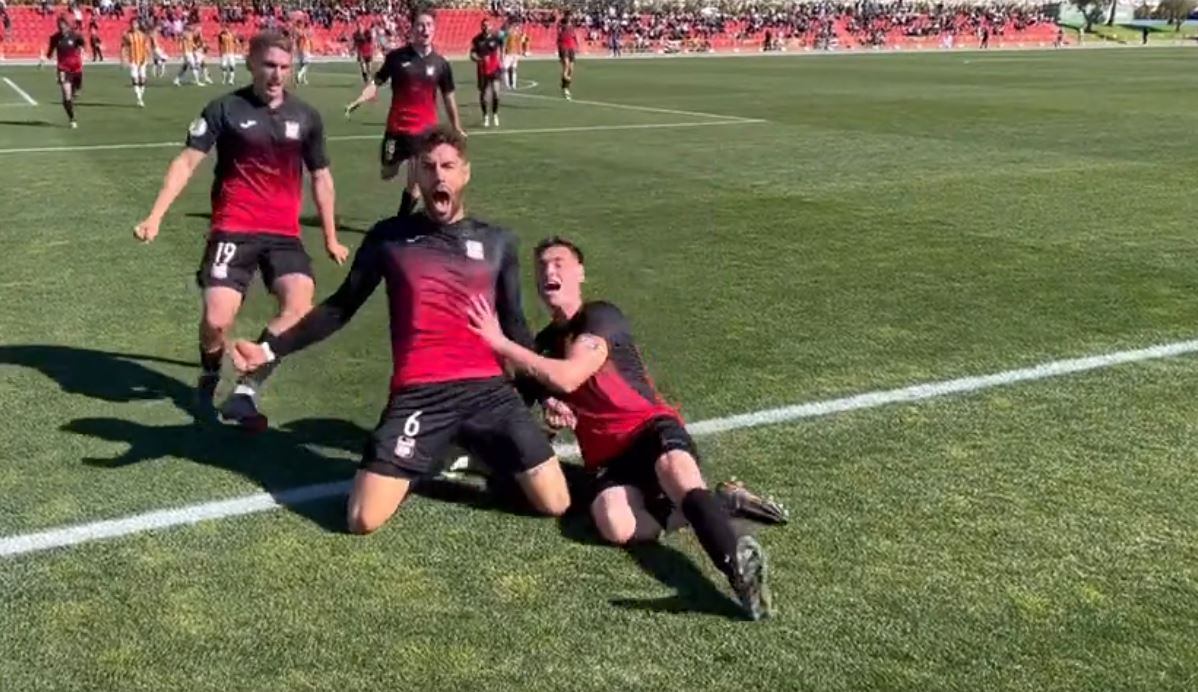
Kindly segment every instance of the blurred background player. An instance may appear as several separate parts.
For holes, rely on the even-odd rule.
[[[94,12],[90,17],[88,25],[88,38],[91,51],[91,58],[93,62],[103,62],[104,60],[100,30],[100,26]]]
[[[50,37],[47,51],[44,59],[48,59],[53,55],[56,59],[56,74],[62,97],[62,105],[68,117],[71,128],[77,128],[74,98],[82,90],[83,80],[83,58],[86,45],[84,38],[73,29],[65,17],[60,17],[57,22],[57,31]]]
[[[298,56],[299,69],[296,76],[297,84],[308,84],[308,71],[312,61],[313,49],[313,42],[310,28],[303,21],[299,19],[296,23],[294,34]]]
[[[210,85],[214,83],[210,76],[207,59],[210,50],[206,40],[203,35],[202,26],[197,22],[195,26],[195,31],[196,61],[199,67],[201,77],[204,83]]]
[[[375,43],[373,34],[367,24],[360,22],[352,37],[353,44],[356,58],[363,82],[369,84],[370,76],[373,66]]]
[[[481,110],[484,117],[484,127],[499,126],[498,112],[499,108],[499,83],[502,77],[502,40],[493,30],[489,21],[484,19],[481,24],[481,30],[471,41],[470,59],[476,63],[477,83]],[[491,108],[488,114],[488,98]]]
[[[451,125],[455,131],[462,132],[459,113],[454,94],[455,86],[451,65],[433,49],[432,42],[436,29],[432,14],[421,13],[414,20],[409,44],[388,53],[381,67],[357,98],[346,107],[346,117],[363,104],[375,98],[379,86],[391,82],[392,95],[380,155],[380,175],[383,180],[395,179],[405,162],[409,162],[425,136],[437,127],[439,118],[436,99],[438,91]],[[409,165],[405,187],[398,215],[405,216],[413,212],[419,193],[413,167]]]
[[[139,107],[144,107],[144,97],[147,75],[147,67],[151,57],[152,49],[149,36],[143,31],[139,20],[135,17],[130,24],[130,29],[123,35],[121,45],[121,60],[128,67],[136,100]]]
[[[516,22],[511,22],[506,27],[503,38],[503,59],[504,81],[506,88],[513,90],[517,89],[518,79],[518,67],[524,36],[522,25]]]
[[[164,50],[159,29],[157,26],[151,26],[149,33],[150,42],[153,56],[154,75],[158,78],[164,77],[168,60],[168,56]]]
[[[178,44],[182,54],[182,60],[180,70],[173,82],[175,86],[181,86],[183,76],[190,72],[196,85],[204,85],[200,77],[199,66],[198,43],[197,29],[194,24],[188,23],[179,37]]]
[[[572,98],[570,89],[572,84],[575,59],[578,48],[578,43],[575,30],[568,15],[562,17],[558,26],[557,43],[559,61],[561,68],[561,88],[564,96],[568,101]]]
[[[475,296],[468,311],[471,330],[489,344],[498,356],[539,381],[568,406],[586,469],[596,474],[596,494],[589,510],[602,538],[617,545],[656,540],[664,530],[670,508],[679,508],[715,566],[727,577],[749,618],[756,620],[770,615],[764,551],[751,535],[738,535],[727,506],[707,486],[700,471],[698,451],[678,412],[659,396],[640,356],[628,322],[616,305],[602,301],[584,302],[582,287],[585,277],[582,251],[570,241],[555,236],[541,242],[534,251],[538,293],[554,318],[536,337],[536,348],[544,357],[506,337],[488,300]]]
[[[199,347],[202,370],[198,383],[199,420],[215,420],[214,400],[226,340],[254,275],[260,270],[264,284],[278,299],[279,311],[260,334],[263,339],[287,330],[311,309],[315,289],[310,260],[301,240],[299,216],[303,205],[303,171],[308,169],[328,255],[340,265],[349,253],[338,241],[334,216],[334,184],[326,153],[323,123],[317,111],[284,89],[292,68],[292,42],[275,32],[262,32],[250,41],[248,61],[253,83],[211,101],[190,125],[185,148],[171,163],[149,216],[135,227],[135,236],[146,244],[156,238],[163,217],[205,157],[215,146],[217,154],[212,192],[210,232],[196,280],[203,291],[203,310],[199,328]],[[240,381],[220,411],[221,418],[258,431],[268,424],[258,409],[257,396],[270,372],[268,368]]]
[[[239,49],[239,40],[227,24],[222,24],[217,37],[218,48],[220,56],[222,77],[222,84],[235,85],[236,65],[236,60]]]

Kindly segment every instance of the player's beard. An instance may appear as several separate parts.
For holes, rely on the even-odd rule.
[[[451,223],[462,215],[463,205],[462,195],[460,191],[454,192],[445,187],[438,186],[427,192],[422,191],[426,212],[430,218],[439,223]]]

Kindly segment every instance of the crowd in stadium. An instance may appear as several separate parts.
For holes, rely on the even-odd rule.
[[[796,48],[877,47],[896,45],[908,39],[939,38],[943,47],[951,47],[954,40],[977,40],[984,48],[991,37],[1020,36],[1029,28],[1052,27],[1053,19],[1046,7],[1005,3],[956,5],[909,2],[749,2],[726,0],[678,4],[655,0],[638,3],[633,10],[628,4],[603,0],[581,3],[475,2],[437,2],[439,8],[489,15],[504,23],[519,23],[548,32],[563,14],[569,14],[588,52],[699,52],[745,46],[765,51]],[[372,24],[381,36],[398,37],[406,34],[410,0],[237,0],[219,4],[218,18],[243,32],[280,26],[300,15],[319,32],[317,52],[348,52],[349,35],[362,23]],[[125,22],[134,13],[168,40],[180,35],[188,21],[199,22],[202,3],[159,0],[128,3],[124,0],[98,0],[94,6],[53,4],[51,0],[40,0],[39,11],[43,16],[62,13],[73,17],[77,26],[91,25],[93,16],[105,21]]]

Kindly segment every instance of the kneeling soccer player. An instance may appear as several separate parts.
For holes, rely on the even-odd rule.
[[[438,473],[455,443],[495,470],[513,476],[534,508],[544,515],[562,515],[569,507],[569,494],[563,471],[543,431],[504,374],[502,365],[489,346],[468,329],[467,296],[485,294],[488,307],[503,320],[502,333],[532,347],[534,341],[522,314],[515,239],[511,232],[466,216],[462,195],[470,176],[464,137],[455,130],[437,129],[424,139],[416,153],[416,180],[425,203],[421,213],[388,218],[377,223],[367,235],[342,286],[293,327],[258,344],[242,341],[235,344],[234,363],[241,372],[250,372],[331,335],[349,321],[382,280],[386,282],[391,325],[393,368],[389,401],[369,441],[349,499],[347,523],[351,533],[370,533],[394,515],[414,481]]]
[[[583,302],[582,286],[585,276],[582,250],[568,240],[554,237],[541,242],[535,250],[538,292],[554,319],[535,339],[542,356],[506,338],[486,299],[472,298],[469,313],[470,327],[502,357],[556,393],[572,412],[574,427],[586,467],[597,474],[597,487],[590,514],[604,539],[618,545],[655,539],[662,533],[664,521],[649,510],[666,498],[673,507],[680,508],[712,562],[725,574],[748,616],[755,620],[770,615],[765,555],[753,536],[737,534],[725,504],[707,488],[699,468],[699,456],[678,412],[661,399],[649,378],[623,314],[613,304],[601,301]]]

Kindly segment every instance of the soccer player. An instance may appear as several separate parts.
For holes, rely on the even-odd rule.
[[[162,78],[165,74],[168,57],[162,46],[160,31],[157,26],[152,26],[149,33],[153,56],[154,73],[157,78]]]
[[[217,37],[218,48],[220,55],[222,78],[222,84],[235,85],[236,59],[239,48],[239,40],[227,24],[222,24]]]
[[[498,111],[499,107],[498,86],[502,73],[502,41],[492,30],[489,21],[484,19],[481,24],[481,31],[471,39],[470,59],[476,63],[478,88],[481,109],[484,117],[484,127],[499,126]],[[490,98],[491,112],[487,110],[488,94]]]
[[[365,23],[360,23],[352,37],[357,62],[364,83],[369,84],[374,56],[375,41],[372,30]]]
[[[312,35],[310,29],[301,21],[297,21],[295,28],[295,32],[297,51],[299,54],[299,63],[300,67],[296,77],[297,84],[309,84],[307,74],[312,61],[313,47]]]
[[[462,133],[441,127],[424,139],[417,153],[417,179],[426,203],[421,214],[394,217],[378,222],[366,236],[341,287],[291,329],[256,344],[241,340],[234,345],[233,361],[240,371],[249,373],[324,339],[345,325],[383,280],[387,286],[393,365],[389,402],[370,438],[348,502],[347,522],[350,532],[365,534],[376,530],[395,513],[414,481],[440,471],[452,444],[460,445],[499,473],[512,474],[536,511],[557,517],[567,510],[570,499],[563,472],[548,440],[511,384],[505,379],[503,366],[485,343],[467,329],[466,298],[481,294],[497,315],[504,334],[531,347],[532,339],[522,313],[516,241],[510,232],[467,216],[462,195],[471,175]]]
[[[144,95],[147,77],[147,67],[151,58],[152,48],[149,36],[142,31],[140,21],[136,18],[132,18],[129,29],[122,38],[121,49],[121,58],[123,63],[128,66],[136,101],[139,107],[144,107]]]
[[[74,98],[82,90],[83,80],[83,54],[86,44],[84,38],[73,30],[65,17],[60,17],[57,22],[57,31],[50,37],[45,59],[55,56],[56,60],[57,81],[60,87],[63,108],[68,116],[70,127],[74,129],[78,127],[75,115]]]
[[[207,61],[207,56],[209,53],[209,47],[203,35],[201,26],[197,23],[195,26],[195,48],[196,58],[202,78],[203,82],[208,85],[214,84],[209,72]]]
[[[558,27],[557,42],[559,62],[561,66],[561,88],[564,96],[568,101],[572,98],[570,88],[573,80],[574,64],[578,46],[576,34],[568,16],[564,16],[561,20]]]
[[[748,535],[738,536],[726,505],[707,487],[700,470],[699,455],[679,413],[660,398],[641,359],[627,320],[615,305],[602,301],[584,302],[582,291],[585,273],[582,250],[568,240],[553,236],[535,247],[537,283],[540,296],[553,315],[553,322],[538,334],[535,345],[543,356],[510,339],[501,328],[489,302],[473,297],[468,311],[471,331],[486,341],[498,356],[545,385],[569,407],[584,463],[597,477],[597,494],[589,509],[602,538],[617,545],[657,539],[669,514],[653,512],[664,503],[680,509],[715,566],[725,574],[749,617],[755,620],[770,614],[765,555],[756,540]]]
[[[507,26],[504,35],[503,58],[504,81],[506,88],[513,90],[517,89],[518,79],[518,65],[522,49],[521,44],[524,36],[522,26],[518,23],[513,22]]]
[[[134,229],[137,239],[150,243],[158,234],[162,218],[213,146],[217,151],[212,196],[213,204],[208,242],[196,279],[203,291],[203,311],[199,328],[201,369],[198,387],[203,417],[215,419],[214,395],[219,379],[224,343],[256,271],[261,270],[264,283],[279,301],[279,311],[262,332],[262,339],[290,328],[311,308],[314,291],[311,263],[300,239],[303,169],[310,171],[312,192],[321,221],[327,254],[340,265],[349,253],[338,241],[334,216],[334,184],[327,157],[322,119],[317,111],[284,89],[292,66],[290,41],[274,32],[262,32],[250,41],[248,61],[253,83],[211,101],[190,127],[185,148],[171,163],[149,216]],[[221,417],[252,429],[263,429],[268,422],[258,411],[256,397],[269,372],[269,368],[250,378],[243,378],[220,410]]]
[[[413,156],[422,137],[438,125],[436,97],[438,90],[452,127],[463,136],[458,109],[454,95],[455,85],[451,67],[447,61],[433,50],[432,43],[436,25],[431,14],[421,13],[414,20],[409,44],[388,53],[382,66],[356,99],[345,107],[347,116],[367,101],[375,99],[379,86],[391,82],[392,97],[380,154],[380,175],[383,180],[395,179],[403,165]],[[405,217],[414,210],[419,194],[413,167],[409,165],[406,184],[398,214]]]
[[[198,30],[193,23],[187,23],[179,39],[179,45],[182,52],[182,63],[178,74],[173,82],[175,86],[180,86],[183,76],[190,72],[196,85],[202,85],[199,68],[200,63]]]
[[[89,41],[91,52],[91,58],[93,62],[100,62],[104,61],[99,23],[94,14],[90,18],[88,26]]]

